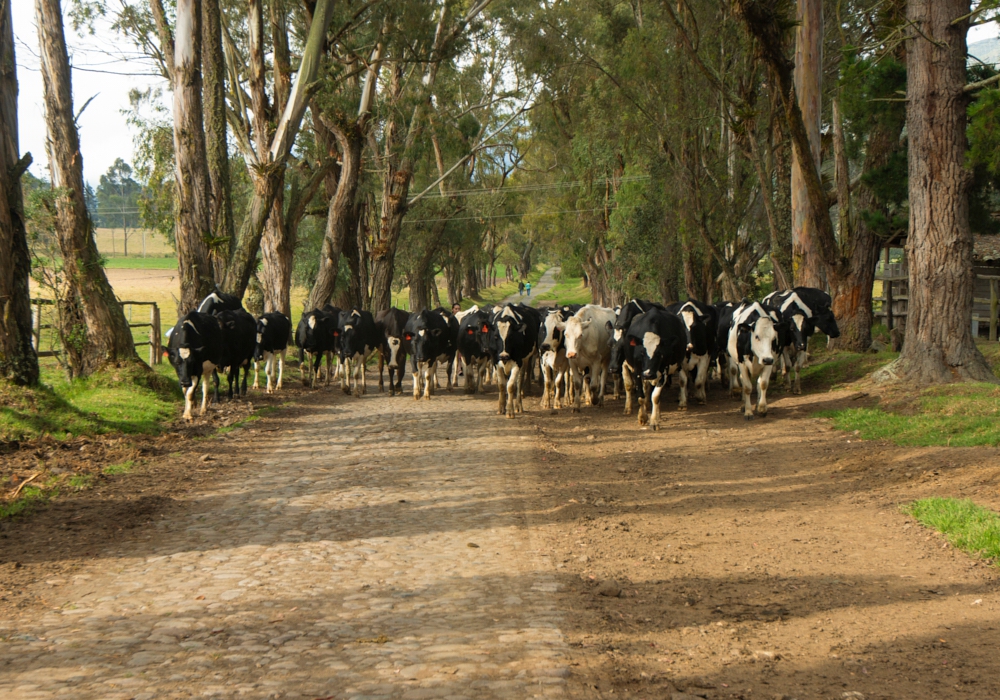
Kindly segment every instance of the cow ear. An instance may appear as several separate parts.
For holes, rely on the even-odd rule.
[[[586,328],[591,325],[593,319],[586,319],[581,321],[581,327]]]
[[[527,327],[526,323],[522,323],[519,328],[521,333],[526,333],[527,329]]]
[[[614,325],[611,321],[607,321],[605,325],[609,333],[613,333],[614,329]]]
[[[442,329],[436,328],[431,330],[431,334],[436,337],[439,337],[442,333]]]

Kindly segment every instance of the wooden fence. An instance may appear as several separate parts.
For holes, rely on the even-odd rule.
[[[160,318],[160,311],[156,302],[128,301],[121,301],[130,329],[141,328],[149,328],[148,340],[135,341],[135,347],[149,346],[149,366],[162,363],[162,340]],[[33,307],[33,334],[34,346],[39,357],[52,357],[60,355],[60,350],[54,348],[59,344],[54,332],[55,328],[52,322],[43,322],[43,307],[54,306],[54,301],[50,299],[32,299],[31,303]],[[133,313],[134,307],[150,306],[150,322],[133,322]],[[42,331],[49,331],[49,350],[42,350]]]
[[[902,282],[908,284],[908,276],[896,276],[876,277],[883,283],[883,296],[873,297],[873,302],[881,302],[882,306],[880,310],[872,312],[874,317],[884,319],[888,330],[892,329],[896,320],[903,319],[904,323],[907,315],[906,303],[909,299],[906,291],[894,293],[894,284]],[[998,307],[1000,307],[1000,294],[997,289],[1000,284],[1000,275],[989,275],[977,274],[976,279],[989,281],[990,298],[975,297],[972,302],[989,306],[989,341],[998,341]],[[980,319],[977,314],[973,314],[973,319],[977,324]]]

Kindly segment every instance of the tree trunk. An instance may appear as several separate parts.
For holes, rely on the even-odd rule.
[[[798,0],[794,80],[799,103],[808,136],[813,162],[819,167],[821,146],[820,135],[822,113],[823,33],[823,15],[822,0]],[[797,155],[793,160],[791,187],[792,203],[792,230],[794,279],[797,286],[825,288],[825,266],[817,245],[817,232],[805,181],[799,164],[800,160]]]
[[[259,278],[264,291],[265,312],[279,311],[290,317],[290,289],[295,241],[295,236],[288,231],[284,214],[284,188],[280,186],[272,202],[272,208],[266,224],[260,247],[262,262]]]
[[[135,350],[130,328],[102,267],[85,201],[82,161],[73,108],[70,69],[63,28],[62,12],[59,0],[36,0],[36,14],[44,89],[45,113],[53,187],[60,190],[56,203],[56,229],[62,257],[67,296],[78,303],[84,327],[61,328],[64,338],[79,338],[82,330],[85,338],[76,366],[69,367],[73,376],[88,375],[110,363],[140,362]]]
[[[202,0],[202,44],[201,49],[203,81],[204,124],[208,169],[211,186],[210,221],[212,234],[215,239],[210,251],[214,279],[218,284],[223,281],[227,261],[234,242],[234,225],[227,132],[225,90],[225,76],[226,70],[223,49],[221,19],[219,0]]]
[[[430,287],[433,281],[429,281],[425,274],[418,274],[410,278],[409,295],[410,313],[416,313],[430,307]]]
[[[4,2],[0,8],[0,198],[0,270],[5,271],[0,276],[0,377],[19,385],[36,385],[39,378],[38,358],[32,342],[32,319],[29,285],[31,261],[26,237],[21,176],[31,162],[30,153],[20,158],[17,113],[18,89],[12,21],[11,2]]]
[[[175,205],[175,237],[181,289],[178,311],[179,317],[196,308],[199,301],[213,290],[215,278],[212,271],[206,238],[211,233],[211,191],[206,154],[202,101],[201,56],[201,0],[180,0],[177,4],[177,20],[173,69],[174,91]]]
[[[355,204],[360,174],[360,165],[363,142],[363,135],[357,122],[342,125],[332,123],[326,124],[338,142],[342,164],[335,191],[330,198],[325,232],[317,277],[308,299],[306,306],[308,310],[323,307],[334,294],[339,266],[339,262],[347,237],[353,235],[357,229],[356,210]]]
[[[965,166],[967,96],[963,89],[966,82],[967,18],[970,8],[970,0],[909,0],[907,7],[910,40],[907,47],[907,111],[910,217],[906,250],[909,263],[909,302],[904,344],[897,368],[900,375],[921,384],[964,380],[998,382],[975,344],[970,330],[974,287],[973,242],[968,219],[969,212],[968,195],[973,176]]]
[[[790,279],[792,270],[791,207],[791,169],[792,151],[790,137],[782,112],[780,97],[772,90],[772,109],[775,115],[769,157],[773,159],[773,170],[775,180],[774,213],[778,236],[776,241],[772,241],[771,255]]]
[[[388,309],[391,304],[391,285],[393,280],[395,257],[402,221],[407,209],[407,203],[411,174],[408,168],[398,168],[392,165],[388,158],[385,165],[390,169],[383,181],[381,219],[374,247],[371,252],[372,268],[372,308],[379,310]]]
[[[532,268],[531,258],[531,254],[534,248],[534,241],[529,239],[520,257],[519,270],[522,278],[526,279],[530,273]]]

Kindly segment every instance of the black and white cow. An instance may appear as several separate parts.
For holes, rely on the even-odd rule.
[[[182,317],[169,335],[167,351],[168,358],[176,372],[185,398],[184,419],[190,421],[194,395],[201,380],[203,393],[200,414],[204,415],[207,408],[208,386],[208,377],[214,374],[216,369],[222,366],[224,354],[223,333],[218,319],[214,315],[197,312],[192,312]],[[215,400],[218,401],[218,379],[217,374],[214,378]]]
[[[717,319],[716,344],[719,351],[716,359],[717,369],[720,381],[724,387],[728,387],[731,395],[738,396],[741,392],[739,387],[738,374],[735,370],[735,366],[729,362],[728,350],[729,332],[731,327],[733,315],[738,305],[736,303],[725,301],[714,305],[718,315]]]
[[[402,393],[402,380],[407,356],[410,351],[410,343],[404,339],[404,330],[410,315],[408,312],[393,307],[382,311],[375,318],[376,326],[383,340],[379,347],[378,367],[379,377],[379,391],[384,391],[383,374],[383,367],[388,366],[390,393],[394,397],[397,389]]]
[[[695,300],[689,300],[666,307],[684,322],[688,337],[687,355],[682,369],[687,375],[687,379],[693,382],[695,399],[701,404],[707,403],[706,387],[709,370],[713,356],[717,354],[716,346],[717,340],[717,312],[715,307]],[[681,400],[681,408],[686,407],[686,395]]]
[[[767,414],[767,402],[766,395],[774,365],[778,352],[778,336],[773,319],[767,311],[758,302],[743,302],[734,310],[729,333],[727,352],[731,368],[735,366],[739,379],[743,400],[742,410],[746,419],[750,421],[754,416],[754,407],[751,402],[751,395],[756,382],[758,394],[756,412],[763,416]]]
[[[457,340],[457,350],[460,355],[465,379],[465,387],[466,393],[482,392],[487,379],[490,373],[491,361],[483,328],[488,326],[488,312],[475,306],[456,315],[459,325]]]
[[[411,362],[414,399],[430,399],[435,382],[438,363],[446,361],[448,369],[448,388],[451,389],[451,369],[455,359],[458,330],[458,324],[453,315],[440,308],[432,311],[425,309],[417,313],[411,314],[404,329],[404,337],[412,349]]]
[[[659,401],[663,389],[673,374],[678,374],[682,398],[686,391],[686,374],[680,369],[687,355],[687,332],[684,324],[678,316],[660,308],[653,308],[633,318],[625,337],[629,345],[633,347],[632,360],[635,364],[636,380],[640,382],[640,392],[639,425],[648,423],[653,430],[659,429],[660,408]],[[647,404],[651,408],[647,414]]]
[[[234,385],[236,396],[245,396],[256,345],[256,322],[252,315],[241,309],[217,311],[213,315],[217,317],[223,333],[223,355],[221,367],[227,372],[228,388],[227,393],[230,400],[234,398]],[[240,369],[243,369],[242,388],[240,382]]]
[[[330,384],[334,354],[340,349],[336,333],[341,309],[328,304],[321,309],[317,309],[304,313],[296,329],[296,344],[299,349],[299,358],[303,384],[314,388],[322,361],[326,357],[326,386]]]
[[[762,305],[787,324],[788,333],[783,335],[779,344],[782,363],[782,381],[791,369],[793,373],[792,390],[793,394],[801,394],[800,373],[808,358],[808,340],[817,329],[832,338],[837,338],[840,334],[831,306],[832,302],[831,297],[825,292],[819,289],[807,287],[797,287],[790,290],[773,292],[764,298]]]
[[[570,380],[574,391],[573,412],[580,411],[581,397],[585,389],[589,405],[603,405],[611,349],[609,344],[612,334],[608,332],[607,324],[616,321],[615,312],[611,309],[591,304],[583,307],[561,325],[570,371]],[[590,376],[589,386],[584,386],[585,376],[588,372]]]
[[[568,389],[572,386],[569,380],[569,363],[567,359],[562,326],[575,312],[570,305],[551,309],[543,318],[539,328],[538,345],[543,382],[543,396],[540,408],[561,408],[564,401],[568,404],[572,399]]]
[[[335,333],[339,341],[340,364],[342,365],[341,386],[345,394],[353,393],[354,397],[360,397],[366,393],[366,363],[370,356],[375,353],[382,343],[383,337],[379,332],[372,314],[368,311],[356,307],[350,310],[345,310],[340,313],[338,327]]]
[[[243,309],[242,303],[240,297],[222,292],[217,289],[204,298],[199,304],[197,311],[201,313],[215,313],[221,311],[233,311]]]
[[[498,375],[498,413],[506,414],[508,418],[514,418],[515,412],[523,412],[523,399],[524,387],[522,373],[528,368],[535,354],[541,318],[540,313],[535,309],[518,304],[509,304],[502,307],[500,311],[492,315],[484,329],[488,334],[488,347]]]
[[[270,394],[274,390],[282,390],[283,369],[291,327],[291,322],[282,312],[270,312],[264,314],[257,320],[256,337],[256,345],[254,355],[254,376],[253,389],[259,389],[258,375],[259,363],[265,362],[266,393]],[[277,380],[274,384],[275,365],[277,365]]]
[[[611,349],[609,361],[609,372],[614,379],[616,388],[620,376],[623,383],[626,397],[624,415],[631,415],[636,388],[641,392],[642,388],[635,380],[634,346],[629,345],[625,336],[635,318],[646,311],[655,308],[664,309],[661,305],[654,302],[635,299],[617,309],[614,323],[607,326],[608,330],[611,335],[609,342]]]

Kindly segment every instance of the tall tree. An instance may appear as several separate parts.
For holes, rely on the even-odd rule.
[[[798,0],[794,78],[797,97],[810,147],[809,154],[814,168],[819,168],[821,145],[820,135],[822,115],[823,39],[823,0]],[[798,147],[792,146],[796,152],[792,168],[792,228],[794,281],[796,285],[825,288],[825,267],[817,242],[817,224],[814,217],[801,164],[806,159],[798,154]]]
[[[974,342],[971,331],[974,278],[972,262],[973,240],[969,225],[969,192],[973,177],[965,164],[967,145],[966,45],[971,0],[909,0],[907,7],[908,40],[907,55],[907,115],[909,174],[909,229],[906,249],[909,266],[909,299],[904,345],[898,364],[898,374],[917,383],[934,383],[961,380],[998,382]]]
[[[234,220],[227,130],[225,78],[226,72],[222,35],[222,20],[219,0],[202,0],[202,43],[201,47],[205,136],[209,177],[211,182],[211,205],[210,216],[213,238],[210,252],[215,281],[221,283],[234,239]]]
[[[32,385],[37,383],[39,376],[38,358],[32,343],[32,320],[29,291],[30,259],[26,237],[21,177],[31,161],[30,153],[21,158],[19,150],[17,111],[18,88],[12,23],[11,0],[0,0],[0,197],[0,268],[3,272],[0,276],[0,377],[21,385]]]
[[[93,228],[85,203],[82,161],[73,107],[70,68],[65,39],[60,0],[36,0],[36,15],[44,90],[45,114],[52,185],[56,189],[57,229],[65,282],[61,297],[76,308],[77,313],[64,315],[63,339],[73,338],[78,352],[67,354],[71,357],[70,372],[73,376],[87,375],[111,363],[140,362],[135,350],[130,328],[105,274],[93,235]]]
[[[211,292],[215,285],[206,238],[211,235],[211,183],[209,177],[204,126],[201,65],[202,51],[202,19],[201,0],[179,0],[177,4],[173,65],[174,102],[175,214],[175,237],[181,286],[178,314],[182,315],[194,309],[202,298]]]

